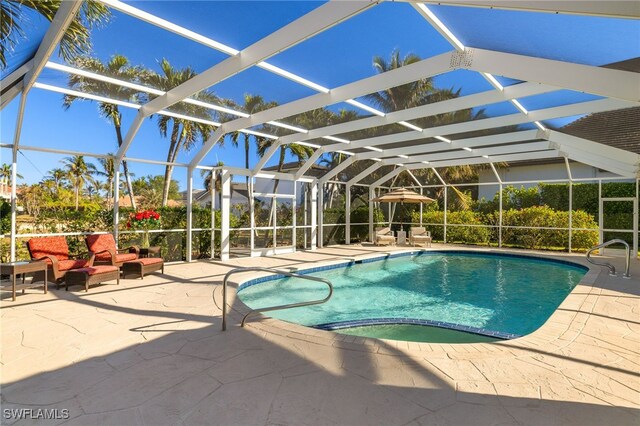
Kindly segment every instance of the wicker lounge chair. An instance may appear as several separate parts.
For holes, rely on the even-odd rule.
[[[431,247],[431,238],[430,231],[428,231],[423,227],[411,227],[410,234],[410,244],[414,246],[422,244],[428,247]]]
[[[389,227],[377,227],[375,233],[375,245],[396,245],[396,238],[393,233]]]
[[[89,251],[95,254],[94,265],[108,265],[120,267],[122,266],[124,262],[135,260],[139,258],[139,247],[133,246],[123,249],[118,249],[114,238],[112,234],[94,234],[86,237],[85,241]]]
[[[64,236],[57,236],[53,237],[40,237],[30,239],[26,244],[32,260],[44,260],[48,265],[48,277],[53,277],[53,280],[56,284],[56,288],[59,288],[59,283],[65,276],[68,271],[92,266],[94,261],[94,254],[90,252],[74,255],[70,255],[68,245]],[[35,275],[33,280],[44,280],[44,272],[40,272]]]

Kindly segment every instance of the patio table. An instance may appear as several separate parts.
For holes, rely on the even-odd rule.
[[[16,301],[16,291],[21,289],[24,294],[24,289],[36,287],[43,285],[45,295],[47,292],[47,263],[43,261],[16,261],[18,262],[0,263],[0,275],[12,275],[12,291],[13,301]],[[34,280],[30,283],[24,283],[24,275],[33,272],[40,272],[44,270],[44,284],[40,283],[34,284]],[[19,275],[23,275],[23,284],[16,284],[16,277]]]

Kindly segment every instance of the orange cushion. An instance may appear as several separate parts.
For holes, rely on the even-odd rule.
[[[59,261],[58,266],[59,271],[65,271],[73,269],[82,268],[88,266],[89,266],[89,264],[88,260],[78,259],[79,260],[70,259],[66,259],[68,260],[63,260]]]
[[[108,250],[116,251],[117,249],[115,240],[112,234],[94,234],[86,236],[86,243],[89,251],[96,253],[95,260],[100,261],[111,261],[111,257],[108,252],[98,253],[103,251]]]
[[[135,260],[137,259],[137,254],[133,253],[123,253],[121,254],[117,254],[116,257],[116,262],[119,263]]]
[[[119,268],[115,266],[107,265],[97,265],[99,266],[94,266],[82,268],[74,269],[73,273],[74,272],[83,272],[88,274],[89,275],[101,274],[102,273],[113,272],[118,271]]]
[[[140,263],[144,265],[148,265],[152,264],[163,263],[163,259],[161,258],[139,258],[141,259],[137,259],[130,262],[128,263],[135,262]]]
[[[53,236],[51,237],[43,237],[33,238],[28,241],[28,246],[32,259],[38,259],[50,254],[60,260],[65,260],[69,258],[69,250],[65,236]],[[47,259],[47,263],[51,264],[51,261]]]

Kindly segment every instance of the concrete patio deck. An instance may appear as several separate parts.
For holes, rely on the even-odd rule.
[[[488,344],[426,344],[369,339],[315,330],[271,319],[254,320],[244,329],[237,325],[244,309],[232,290],[229,302],[233,305],[228,332],[221,332],[220,286],[224,273],[237,266],[298,267],[318,262],[324,264],[403,248],[363,246],[336,246],[315,251],[255,259],[235,259],[225,263],[205,261],[167,266],[164,274],[93,287],[88,292],[51,289],[47,295],[33,288],[12,303],[9,293],[3,292],[0,312],[2,424],[145,425],[185,424],[258,425],[266,424],[415,425],[563,424],[574,425],[638,425],[640,414],[640,261],[632,260],[632,280],[608,276],[606,270],[594,266],[553,315],[538,331],[519,339]],[[9,409],[32,409],[31,416],[43,409],[57,409],[59,419],[37,420],[15,418],[26,413]],[[557,257],[584,263],[584,255],[552,254]],[[623,259],[615,258],[614,263],[621,269]],[[238,283],[250,276],[236,277]],[[448,248],[434,243],[434,249]]]

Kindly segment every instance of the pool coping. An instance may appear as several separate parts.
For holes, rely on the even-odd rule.
[[[420,252],[434,252],[494,254],[531,258],[568,264],[586,269],[585,275],[544,323],[535,331],[521,337],[493,342],[448,344],[400,341],[345,335],[288,322],[256,313],[246,326],[267,333],[294,338],[320,345],[332,346],[358,351],[395,353],[399,350],[408,353],[447,352],[449,357],[462,358],[469,356],[475,358],[518,355],[520,350],[543,346],[550,348],[564,348],[580,334],[586,323],[589,313],[581,310],[582,306],[595,306],[595,300],[591,300],[599,294],[594,288],[594,284],[602,272],[601,268],[588,263],[585,258],[569,254],[532,252],[519,250],[475,247],[442,247],[418,249],[399,247],[385,252],[348,257],[348,261],[341,259],[315,262],[313,267],[299,267],[281,268],[293,272],[310,270],[315,271],[339,268],[357,262],[363,263],[377,261],[381,258],[391,258],[410,255]],[[253,273],[248,275],[240,274],[229,288],[228,308],[230,316],[234,315],[238,320],[251,310],[237,297],[236,290],[249,282],[264,282],[273,278],[263,273]]]

